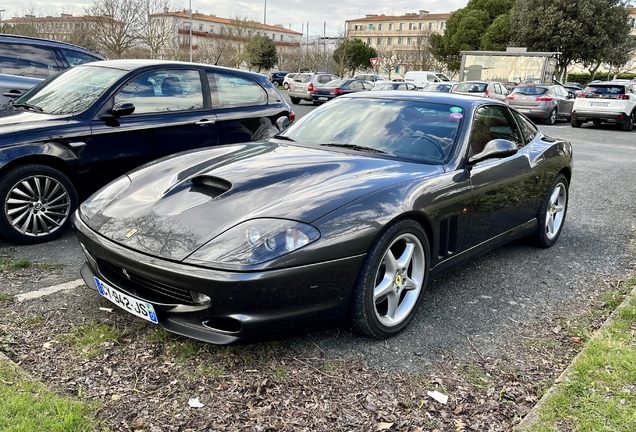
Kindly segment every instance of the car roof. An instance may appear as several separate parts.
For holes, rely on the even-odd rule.
[[[11,43],[27,43],[33,45],[47,46],[70,49],[83,52],[104,59],[106,59],[99,54],[85,48],[65,42],[61,42],[42,38],[18,35],[6,34],[0,34],[0,42]]]

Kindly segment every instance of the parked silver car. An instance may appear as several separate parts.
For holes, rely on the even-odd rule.
[[[576,95],[572,92],[568,92],[563,86],[546,84],[542,85],[529,84],[517,86],[507,98],[509,105],[531,118],[540,119],[547,125],[553,125],[558,117],[570,120]]]
[[[301,100],[309,101],[318,104],[318,101],[313,101],[312,94],[315,88],[324,86],[324,85],[333,80],[340,79],[336,75],[329,73],[300,73],[295,76],[289,88],[288,94],[292,103],[295,104],[299,104]]]
[[[454,81],[445,81],[447,82],[434,83],[430,83],[419,89],[424,92],[434,92],[451,93],[458,83]]]
[[[467,81],[460,83],[453,89],[453,93],[463,94],[467,95],[490,98],[504,102],[507,102],[506,97],[509,93],[505,86],[499,82],[491,81]]]

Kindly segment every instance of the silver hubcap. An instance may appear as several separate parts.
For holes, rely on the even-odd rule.
[[[389,327],[393,327],[398,325],[408,318],[414,307],[420,294],[424,278],[425,256],[421,243],[415,235],[409,234],[404,234],[395,239],[385,253],[376,275],[376,281],[373,295],[376,316],[382,325]]]
[[[4,204],[5,216],[14,229],[24,235],[36,237],[50,235],[61,227],[70,215],[71,207],[71,201],[67,190],[62,184],[53,178],[42,175],[37,175],[26,178],[15,184],[10,191]]]
[[[555,188],[550,198],[548,205],[546,217],[546,234],[548,239],[551,240],[557,235],[562,225],[565,213],[565,210],[567,202],[567,191],[563,183],[559,183]]]

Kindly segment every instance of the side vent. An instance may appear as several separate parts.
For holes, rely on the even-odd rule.
[[[192,186],[191,191],[194,192],[204,194],[212,198],[215,198],[230,190],[232,186],[232,184],[226,180],[217,177],[205,175],[193,177],[192,180]]]
[[[457,252],[458,223],[459,215],[455,215],[443,220],[440,224],[439,249],[438,258],[443,259]]]

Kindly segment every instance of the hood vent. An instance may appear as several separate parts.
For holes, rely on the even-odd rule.
[[[232,186],[232,184],[226,180],[217,177],[206,175],[201,175],[192,178],[192,192],[200,193],[208,196],[211,198],[215,198],[230,190]]]

